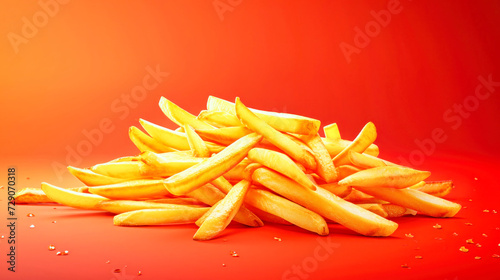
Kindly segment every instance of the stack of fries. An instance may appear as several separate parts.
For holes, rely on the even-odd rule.
[[[75,208],[107,211],[115,214],[113,221],[115,225],[124,226],[194,223],[199,227],[193,238],[197,240],[209,240],[221,233],[232,221],[251,227],[258,227],[268,223],[294,225],[321,235],[329,235],[328,222],[338,223],[360,234],[368,236],[390,236],[399,225],[389,219],[417,213],[434,217],[453,217],[462,206],[442,198],[454,188],[451,181],[425,182],[431,173],[395,164],[378,157],[379,149],[374,143],[377,135],[375,125],[369,121],[353,141],[343,140],[335,123],[324,126],[325,138],[319,135],[320,121],[302,116],[249,109],[237,97],[234,103],[210,95],[206,109],[195,116],[163,97],[159,103],[161,109],[169,119],[179,126],[175,131],[140,119],[140,124],[148,134],[133,126],[129,130],[130,139],[140,151],[140,155],[122,157],[84,169],[68,166],[69,171],[87,186],[79,188],[64,189],[43,182],[41,189],[23,189],[16,197],[17,203],[55,202]]]

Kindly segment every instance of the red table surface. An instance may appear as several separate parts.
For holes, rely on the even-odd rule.
[[[362,1],[247,1],[225,0],[195,1],[41,1],[4,1],[0,12],[0,155],[0,236],[0,279],[282,279],[383,278],[406,279],[498,279],[500,259],[491,257],[499,253],[499,216],[498,190],[500,95],[500,1]],[[231,225],[220,238],[207,242],[192,241],[196,226],[186,225],[128,228],[112,226],[112,215],[51,205],[16,207],[16,273],[8,272],[7,168],[16,167],[17,187],[39,187],[43,181],[62,187],[74,187],[82,185],[66,171],[66,166],[88,167],[117,157],[138,154],[127,135],[129,126],[140,127],[139,118],[176,129],[156,105],[162,95],[194,114],[206,108],[208,94],[232,100],[238,95],[247,106],[267,110],[299,114],[319,119],[323,125],[337,122],[343,138],[352,140],[367,121],[373,121],[377,128],[381,157],[433,172],[431,180],[453,179],[456,187],[447,198],[466,206],[452,219],[438,219],[419,216],[396,219],[400,228],[389,238],[371,238],[360,236],[337,225],[331,225],[331,236],[320,237],[294,227],[269,225],[252,229]],[[57,256],[55,252],[69,250],[68,256]],[[55,245],[56,251],[48,251],[48,245]],[[458,250],[463,246],[470,250],[466,253]]]
[[[2,251],[1,279],[333,279],[361,279],[390,277],[394,279],[498,279],[500,259],[492,256],[500,253],[500,215],[492,210],[500,211],[498,200],[499,191],[495,174],[499,161],[490,159],[478,159],[445,154],[433,157],[426,168],[433,171],[432,179],[453,179],[456,187],[447,198],[461,204],[463,208],[456,217],[444,219],[419,216],[411,216],[394,219],[400,226],[391,237],[381,238],[363,237],[337,225],[330,225],[330,236],[321,237],[292,226],[267,225],[260,228],[249,228],[232,224],[216,239],[205,242],[192,241],[192,237],[197,227],[193,225],[158,226],[144,227],[113,227],[111,214],[74,209],[58,205],[18,205],[16,212],[17,219],[16,273],[7,272],[5,250],[8,238],[1,239]],[[37,174],[31,169],[18,171],[22,177],[30,175],[29,180],[42,180],[43,174]],[[67,256],[57,256],[56,251],[70,251]],[[6,228],[2,227],[0,235],[9,236]],[[465,253],[459,250],[463,245],[470,250]],[[49,244],[57,247],[53,252],[48,249]],[[230,256],[234,250],[239,257]],[[437,224],[441,225],[441,229],[433,228]],[[5,197],[5,187],[0,193]],[[26,217],[31,212],[35,217]],[[466,243],[471,238],[474,244]]]

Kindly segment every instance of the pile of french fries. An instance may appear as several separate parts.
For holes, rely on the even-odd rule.
[[[69,171],[86,186],[78,188],[60,188],[44,182],[40,189],[24,189],[17,194],[16,203],[54,202],[75,208],[106,211],[116,214],[112,222],[119,226],[134,226],[194,223],[199,227],[192,238],[196,240],[209,240],[217,236],[233,221],[251,227],[259,227],[267,223],[294,225],[320,235],[329,235],[328,223],[338,223],[360,234],[368,236],[390,236],[399,226],[391,218],[419,214],[435,217],[452,217],[461,209],[460,205],[442,198],[454,188],[451,181],[425,182],[431,173],[403,166],[378,158],[379,150],[374,143],[377,136],[375,125],[369,121],[353,141],[342,139],[336,124],[330,124],[323,127],[325,138],[319,135],[321,121],[297,115],[271,112],[248,108],[237,97],[235,103],[209,96],[206,109],[195,116],[163,97],[159,103],[161,109],[178,127],[175,131],[141,119],[140,124],[147,133],[132,125],[129,130],[130,139],[140,151],[139,155],[122,157],[84,169],[68,166]]]

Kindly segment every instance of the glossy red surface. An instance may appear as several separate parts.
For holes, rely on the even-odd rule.
[[[373,121],[377,127],[381,157],[434,172],[431,179],[453,179],[457,188],[446,198],[466,206],[453,219],[438,219],[419,216],[396,219],[400,226],[391,238],[363,237],[331,224],[331,236],[322,238],[293,227],[269,225],[255,230],[231,225],[220,238],[209,242],[195,242],[191,238],[196,228],[190,225],[126,228],[112,226],[112,215],[51,205],[17,207],[17,273],[7,271],[8,238],[0,239],[0,279],[252,279],[259,278],[272,279],[392,278],[397,279],[498,279],[500,250],[498,202],[499,131],[500,53],[500,5],[494,1],[293,1],[205,1],[194,4],[181,1],[143,3],[62,1],[42,1],[29,3],[5,2],[1,10],[0,39],[0,187],[0,235],[7,236],[7,167],[16,167],[18,187],[38,187],[44,181],[63,187],[73,187],[81,184],[64,169],[68,165],[85,167],[118,157],[138,153],[127,136],[128,126],[139,126],[138,117],[175,129],[156,106],[162,95],[195,114],[204,109],[209,94],[232,100],[238,95],[247,106],[268,110],[300,114],[320,119],[323,125],[338,122],[343,138],[353,139],[366,122]],[[55,252],[69,250],[68,256],[57,256]],[[470,249],[467,253],[459,251],[461,245]],[[236,251],[240,257],[230,257],[230,251]],[[50,244],[57,246],[55,251],[47,250]],[[439,223],[443,229],[432,228]]]

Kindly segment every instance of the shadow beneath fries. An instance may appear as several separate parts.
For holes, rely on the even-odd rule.
[[[328,224],[330,235],[344,235],[362,238],[364,239],[369,238],[374,238],[393,239],[399,239],[399,238],[392,235],[390,236],[366,236],[349,229],[339,224],[333,223],[328,223]]]

